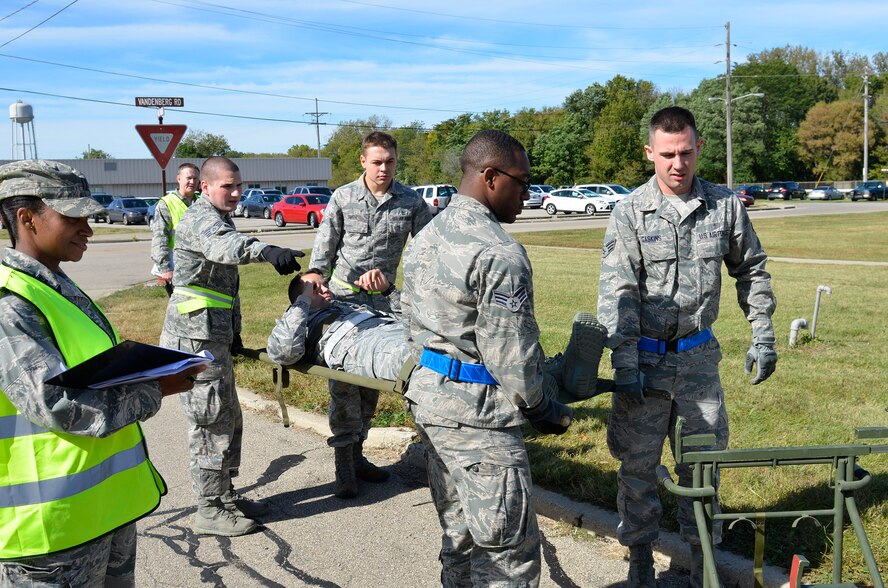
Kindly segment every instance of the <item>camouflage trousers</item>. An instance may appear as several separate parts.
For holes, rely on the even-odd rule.
[[[402,366],[409,356],[403,324],[395,322],[368,329],[354,329],[336,345],[336,349],[331,350],[331,368],[376,378],[393,380],[397,378]],[[330,395],[329,424],[332,434],[327,443],[332,447],[349,445],[366,439],[377,406],[379,391],[331,380],[328,385]]]
[[[660,463],[664,439],[668,437],[674,454],[674,427],[678,416],[685,417],[683,435],[710,433],[716,435],[718,449],[726,449],[728,441],[728,423],[717,363],[685,367],[663,366],[639,366],[645,376],[645,403],[635,403],[616,393],[612,394],[612,411],[608,425],[608,445],[613,457],[619,460],[617,505],[620,518],[617,537],[621,544],[629,546],[653,542],[658,537],[662,508],[658,493],[655,469]],[[700,541],[694,518],[691,498],[678,497],[678,519],[681,535],[687,543],[699,545]],[[691,468],[683,463],[675,468],[679,484],[690,487],[692,478]],[[713,523],[712,535],[715,543],[721,542],[721,521]],[[713,483],[718,487],[718,473]]]
[[[188,439],[193,489],[198,496],[219,496],[220,492],[216,481],[220,479],[217,475],[201,475],[201,469],[222,472],[222,493],[228,490],[230,478],[236,476],[240,465],[241,455],[243,420],[241,409],[235,386],[234,374],[229,345],[208,341],[179,338],[165,339],[161,338],[162,345],[194,353],[207,349],[215,358],[207,370],[197,375],[193,388],[189,391],[178,395],[188,421]]]
[[[40,588],[45,587],[131,587],[135,585],[136,544],[137,530],[134,522],[104,536],[77,547],[47,555],[0,563],[0,586],[5,587],[11,586]]]
[[[341,447],[361,442],[366,439],[377,407],[379,391],[329,379],[328,386],[330,397],[328,420],[332,435],[327,440],[329,447]]]
[[[537,587],[540,581],[541,565],[540,552],[541,540],[532,498],[532,484],[529,463],[521,428],[481,429],[458,424],[426,414],[415,405],[411,404],[417,431],[425,447],[430,489],[442,529],[442,546],[439,557],[442,565],[441,580],[443,588],[496,587]]]

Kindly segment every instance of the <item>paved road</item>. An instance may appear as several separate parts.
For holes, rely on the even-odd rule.
[[[273,509],[258,532],[239,538],[200,537],[190,531],[190,522],[195,510],[187,469],[185,421],[177,399],[167,400],[158,415],[143,424],[152,458],[170,488],[156,512],[139,522],[137,582],[142,587],[241,586],[289,586],[412,588],[440,586],[437,556],[441,530],[421,471],[401,459],[387,466],[393,477],[387,484],[362,486],[361,496],[348,502],[332,497],[333,457],[322,436],[297,428],[283,428],[278,419],[247,409],[245,413],[244,462],[236,484],[250,496],[268,500]],[[613,540],[597,539],[581,530],[582,541],[567,527],[540,516],[543,531],[544,587],[614,586],[625,579],[628,565],[623,559],[623,551]],[[668,570],[668,560],[659,560],[662,586],[684,587],[686,580],[680,570]],[[377,453],[371,456],[379,464],[398,457],[393,454]]]

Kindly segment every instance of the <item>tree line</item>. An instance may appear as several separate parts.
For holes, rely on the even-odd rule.
[[[508,132],[524,143],[530,157],[534,182],[557,185],[592,182],[613,182],[632,187],[646,181],[652,171],[642,151],[647,139],[647,122],[657,109],[675,104],[692,110],[705,145],[697,168],[700,175],[713,182],[726,182],[725,76],[703,80],[690,92],[657,88],[652,82],[617,75],[604,84],[596,83],[568,95],[560,106],[459,115],[428,127],[420,120],[405,126],[395,126],[387,118],[376,116],[341,123],[322,148],[321,156],[331,158],[333,187],[352,181],[362,171],[359,162],[361,137],[374,130],[388,131],[399,141],[398,180],[407,185],[459,182],[459,156],[468,139],[481,129],[492,128]],[[864,93],[867,80],[870,177],[881,175],[879,169],[888,166],[888,51],[870,57],[838,51],[822,54],[803,46],[787,46],[754,53],[732,70],[733,160],[734,184],[777,180],[828,181],[860,179],[863,165]],[[232,149],[224,136],[190,130],[176,150],[176,157],[206,157],[217,154],[232,157],[314,157],[317,150],[306,145],[293,145],[286,154],[240,152]],[[765,96],[737,97],[761,93]]]

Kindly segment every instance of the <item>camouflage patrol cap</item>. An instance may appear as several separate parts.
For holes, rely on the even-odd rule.
[[[48,207],[67,217],[80,218],[103,212],[104,207],[91,197],[87,180],[79,171],[62,163],[46,160],[20,160],[0,166],[0,201],[14,196],[29,196],[41,198]]]

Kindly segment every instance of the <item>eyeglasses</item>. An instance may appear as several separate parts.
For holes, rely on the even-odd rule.
[[[506,172],[495,167],[491,166],[491,169],[493,169],[497,172],[511,178],[517,182],[522,186],[522,192],[529,192],[532,185],[531,180],[523,180],[513,175]],[[481,173],[485,172],[483,169]]]

